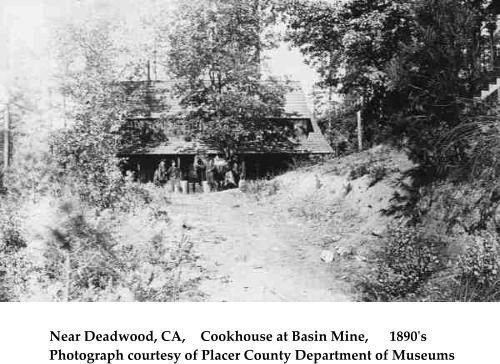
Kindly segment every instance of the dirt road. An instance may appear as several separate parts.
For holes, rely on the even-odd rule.
[[[196,252],[201,256],[200,264],[208,271],[208,278],[201,282],[200,288],[207,301],[350,301],[344,284],[336,278],[333,269],[333,263],[327,264],[320,260],[321,247],[319,238],[313,227],[293,218],[278,206],[267,201],[263,202],[237,190],[217,193],[189,195],[173,195],[170,209],[177,223],[183,224],[195,247]]]

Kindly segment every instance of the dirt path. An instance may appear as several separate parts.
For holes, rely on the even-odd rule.
[[[321,248],[318,244],[319,238],[312,228],[289,216],[277,206],[267,203],[263,203],[236,190],[218,193],[190,195],[176,195],[172,197],[171,211],[178,223],[184,224],[201,258],[200,264],[208,271],[208,278],[201,282],[200,288],[208,301],[346,301],[351,299],[343,292],[346,288],[335,276],[332,265],[320,261]]]

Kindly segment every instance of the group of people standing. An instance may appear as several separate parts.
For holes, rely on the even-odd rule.
[[[239,186],[239,181],[245,179],[245,167],[244,163],[240,163],[236,157],[229,160],[225,159],[220,156],[210,157],[204,157],[196,154],[193,162],[186,171],[182,171],[175,161],[171,161],[171,166],[167,169],[165,160],[161,160],[155,171],[153,179],[154,185],[162,186],[169,182],[173,183],[174,186],[179,184],[181,180],[186,180],[191,183],[202,185],[205,180],[211,190],[214,191],[225,189],[235,188]]]
[[[176,164],[173,160],[168,170],[166,166],[166,162],[163,158],[158,165],[155,171],[153,178],[153,183],[158,186],[163,186],[169,181],[180,182],[182,175],[181,170]]]

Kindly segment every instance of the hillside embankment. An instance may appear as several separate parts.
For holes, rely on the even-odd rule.
[[[351,286],[351,274],[367,268],[367,257],[375,244],[378,236],[382,235],[391,218],[383,215],[380,211],[388,207],[402,172],[412,165],[403,154],[384,147],[378,147],[368,151],[342,158],[333,159],[316,165],[301,167],[270,180],[249,182],[244,191],[234,190],[208,194],[186,195],[173,195],[169,212],[174,224],[183,226],[200,256],[200,263],[208,274],[199,287],[205,299],[212,301],[344,301],[358,299]]]

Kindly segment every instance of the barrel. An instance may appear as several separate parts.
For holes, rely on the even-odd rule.
[[[202,184],[202,188],[204,193],[209,193],[211,190],[209,183],[207,181],[203,181]]]
[[[186,180],[181,180],[180,183],[181,192],[184,194],[187,194],[188,192],[188,181]]]
[[[174,192],[178,193],[181,192],[181,186],[179,181],[177,180],[175,180],[174,182],[173,180]]]
[[[241,179],[238,184],[238,186],[241,191],[245,191],[246,187],[247,189],[247,184],[246,180],[242,179]]]

